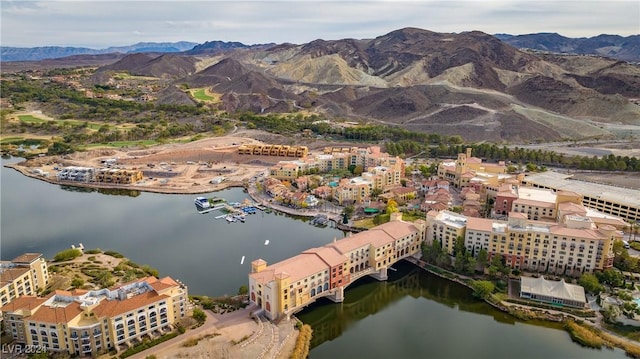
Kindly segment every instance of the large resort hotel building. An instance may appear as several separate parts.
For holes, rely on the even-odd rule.
[[[426,242],[431,245],[435,239],[439,241],[448,254],[453,254],[456,237],[464,238],[465,247],[476,256],[483,249],[491,256],[500,255],[505,258],[506,265],[516,269],[544,272],[566,272],[581,273],[613,267],[613,242],[620,237],[615,227],[605,224],[598,226],[588,217],[578,214],[568,213],[562,216],[560,222],[553,222],[530,220],[525,213],[510,212],[506,221],[469,217],[447,211],[438,212],[432,211],[427,214],[427,225]]]
[[[540,173],[532,174],[525,177],[522,181],[522,184],[538,188],[550,189],[558,191],[571,191],[579,193],[583,196],[582,203],[585,207],[591,208],[599,211],[605,213],[620,217],[630,222],[636,221],[640,221],[640,190],[613,186],[570,179],[572,175],[550,171]]]
[[[31,346],[45,347],[52,352],[67,353],[73,356],[94,356],[112,349],[120,350],[140,342],[144,339],[159,336],[164,332],[171,330],[171,326],[186,315],[188,297],[187,288],[182,284],[168,277],[160,279],[153,277],[146,277],[110,289],[90,290],[56,291],[45,297],[27,295],[19,297],[2,307],[5,333],[19,343]]]
[[[401,213],[393,213],[390,222],[330,243],[322,247],[309,249],[296,256],[268,266],[264,260],[259,259],[252,262],[252,270],[249,276],[249,300],[258,306],[270,320],[277,320],[289,316],[321,297],[327,297],[336,302],[342,302],[344,298],[344,290],[347,286],[363,276],[370,275],[380,280],[387,280],[387,269],[399,260],[411,256],[419,256],[424,238],[425,223],[422,219],[412,223],[401,221]]]

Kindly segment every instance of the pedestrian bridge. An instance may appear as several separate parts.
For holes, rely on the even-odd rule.
[[[288,321],[290,316],[300,311],[320,298],[327,298],[337,303],[343,302],[344,298],[344,290],[359,279],[365,276],[370,276],[380,281],[383,281],[387,279],[387,272],[390,267],[402,259],[409,258],[415,259],[408,253],[403,256],[398,258],[393,262],[378,270],[372,267],[364,267],[364,269],[351,273],[348,281],[345,285],[338,287],[321,291],[321,287],[318,287],[318,291],[312,290],[311,296],[308,301],[300,305],[284,311],[284,314]]]

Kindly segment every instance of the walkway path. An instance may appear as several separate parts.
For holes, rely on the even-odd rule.
[[[244,309],[225,314],[213,314],[206,309],[207,320],[202,326],[135,355],[129,358],[142,359],[152,355],[159,359],[166,359],[179,357],[184,358],[246,359],[265,359],[288,358],[293,348],[298,332],[294,327],[294,321],[284,321],[277,325],[263,318],[257,320],[251,317],[251,313],[258,308],[254,305]],[[193,339],[197,339],[197,345],[187,346]]]

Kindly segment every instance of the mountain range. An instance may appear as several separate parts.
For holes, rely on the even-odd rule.
[[[640,65],[597,56],[566,55],[543,52],[522,51],[491,35],[477,31],[456,34],[435,32],[416,28],[404,28],[370,39],[315,40],[308,43],[246,46],[231,42],[224,50],[219,42],[180,53],[131,54],[120,57],[97,69],[91,80],[95,84],[106,84],[121,73],[162,79],[166,86],[156,93],[156,103],[196,104],[196,100],[184,92],[184,88],[206,88],[219,95],[218,108],[228,112],[249,111],[256,113],[289,113],[299,111],[320,113],[333,120],[348,120],[401,127],[411,131],[458,135],[469,141],[519,141],[615,137],[631,129],[640,129]]]
[[[640,62],[640,35],[635,35],[624,37],[617,35],[600,35],[588,38],[569,38],[556,33],[535,33],[522,35],[500,34],[494,34],[495,37],[517,48],[559,53],[567,53],[587,55],[598,55],[626,61]],[[236,48],[247,48],[255,46],[266,46],[275,44],[246,45],[239,42],[209,41],[202,44],[185,41],[178,42],[141,42],[134,45],[96,49],[77,47],[66,47],[52,46],[25,48],[0,46],[0,61],[34,61],[46,59],[53,59],[76,55],[93,55],[115,53],[141,53],[145,52],[166,53],[184,52],[191,55],[207,53],[214,53]]]
[[[1,61],[35,61],[47,59],[52,59],[76,55],[94,55],[116,53],[131,53],[154,52],[166,53],[179,52],[190,50],[200,44],[186,41],[178,42],[164,42],[160,43],[154,42],[140,42],[129,46],[111,47],[103,49],[95,49],[80,47],[69,47],[51,46],[27,48],[15,47],[8,47],[4,46],[0,47],[0,57]]]
[[[498,34],[494,35],[501,40],[517,48],[524,48],[556,53],[561,53],[603,56],[626,61],[640,62],[640,35],[632,35],[627,37],[623,37],[618,35],[606,35],[604,34],[588,38],[571,38],[565,37],[556,33],[537,33],[535,34],[520,35]]]

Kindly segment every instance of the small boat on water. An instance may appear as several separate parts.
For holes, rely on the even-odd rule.
[[[245,259],[245,256],[242,256],[240,264],[243,264]]]
[[[234,219],[241,221],[241,222],[245,222],[245,215],[241,213],[237,213],[233,215]]]
[[[227,222],[231,223],[236,221],[235,217],[232,215],[227,215],[225,218]]]
[[[270,241],[268,240],[269,239],[265,240],[264,244],[265,246],[269,244]]]
[[[194,201],[196,208],[200,211],[208,209],[212,206],[211,205],[208,199],[204,197],[196,197]]]

